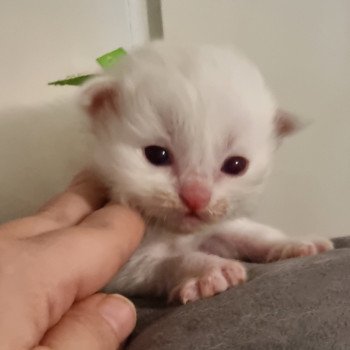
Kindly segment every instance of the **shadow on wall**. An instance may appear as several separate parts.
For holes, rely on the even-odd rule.
[[[83,167],[86,161],[86,153],[88,141],[87,126],[83,113],[79,111],[72,101],[66,101],[54,104],[42,106],[14,108],[0,111],[0,223],[17,217],[33,213],[39,207],[51,196],[61,190],[69,181],[73,174]]]

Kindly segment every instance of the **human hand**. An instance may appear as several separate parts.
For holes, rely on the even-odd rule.
[[[120,296],[97,293],[126,261],[140,242],[144,227],[141,218],[131,210],[115,204],[109,204],[103,207],[106,201],[104,189],[91,174],[84,172],[75,178],[67,190],[52,200],[35,215],[10,222],[0,226],[0,341],[2,350],[74,350],[117,349],[130,333],[136,323],[136,312],[131,302]]]

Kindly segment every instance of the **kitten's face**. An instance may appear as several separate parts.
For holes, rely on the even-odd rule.
[[[92,126],[96,139],[94,162],[110,186],[115,200],[128,203],[140,210],[146,217],[182,232],[189,232],[231,216],[242,214],[252,196],[259,191],[269,171],[271,156],[276,145],[275,118],[276,107],[259,74],[249,63],[227,51],[209,48],[191,49],[170,49],[158,44],[132,54],[117,67],[120,71],[108,73],[108,77],[90,84],[85,91],[85,106],[93,120]]]

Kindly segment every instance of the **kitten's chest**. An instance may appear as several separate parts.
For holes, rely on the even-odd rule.
[[[146,230],[145,236],[138,250],[145,252],[146,251],[154,256],[168,256],[181,254],[192,251],[197,250],[202,238],[205,234],[205,232],[196,232],[188,234],[181,234],[172,232],[163,228],[149,226]]]

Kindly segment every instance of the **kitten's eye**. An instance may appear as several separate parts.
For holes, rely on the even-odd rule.
[[[159,146],[153,145],[149,146],[147,146],[144,150],[145,155],[149,162],[154,165],[159,166],[166,166],[171,164],[171,159],[170,152],[165,148]]]
[[[248,160],[246,158],[239,156],[233,156],[228,158],[224,161],[224,162],[222,166],[221,171],[229,175],[237,176],[242,174],[247,168],[248,164]]]

